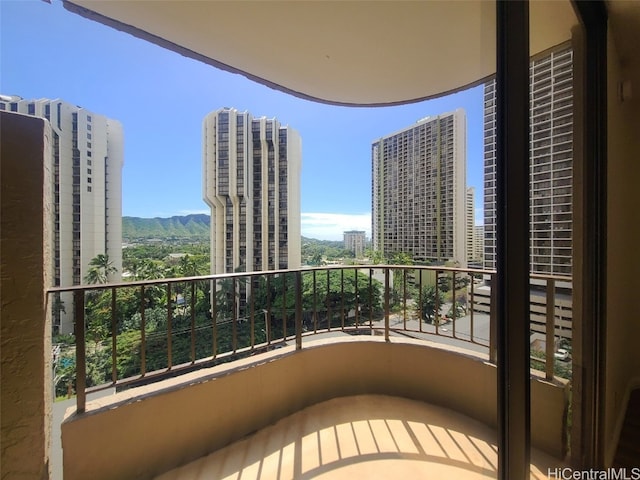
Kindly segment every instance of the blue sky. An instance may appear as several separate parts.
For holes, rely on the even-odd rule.
[[[476,223],[481,223],[482,189],[482,90],[477,88],[440,99],[398,107],[356,108],[330,106],[299,99],[250,81],[241,76],[222,71],[66,11],[57,0],[50,4],[37,0],[0,0],[0,93],[32,98],[59,98],[122,122],[125,139],[125,163],[123,171],[123,215],[144,217],[167,216],[208,211],[201,192],[201,143],[202,121],[207,113],[224,106],[247,110],[255,116],[275,117],[299,131],[303,141],[303,160],[301,186],[302,234],[323,239],[341,239],[343,229],[363,229],[370,233],[371,190],[371,144],[375,139],[406,127],[423,117],[464,107],[467,115],[467,184],[476,188]]]

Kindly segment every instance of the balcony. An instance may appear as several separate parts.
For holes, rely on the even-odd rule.
[[[480,478],[496,478],[495,428],[497,423],[494,300],[483,283],[492,281],[493,271],[438,267],[373,265],[243,273],[83,287],[53,288],[48,295],[73,293],[76,344],[62,349],[59,360],[73,358],[77,407],[68,411],[62,426],[65,479],[88,478],[190,478],[188,469],[218,469],[221,456],[237,459],[226,466],[241,472],[257,462],[267,471],[274,455],[279,455],[281,468],[292,468],[294,479],[320,475],[363,474],[380,462],[404,462],[401,468],[460,469]],[[571,279],[537,275],[533,284],[544,284],[547,300],[545,346],[532,353],[531,389],[532,401],[532,477],[562,464],[567,448],[566,430],[569,382],[554,373],[567,373],[568,362],[557,360],[556,289]],[[87,393],[115,388],[116,393],[87,403]],[[455,444],[434,451],[434,444],[446,445],[439,436],[423,436],[424,431],[439,432]],[[263,451],[259,439],[267,437],[285,442]],[[383,422],[390,430],[372,428],[366,436],[357,429]],[[540,311],[533,312],[540,336]],[[349,426],[353,438],[338,433]],[[329,461],[335,448],[343,455]],[[358,455],[344,453],[354,447]]]

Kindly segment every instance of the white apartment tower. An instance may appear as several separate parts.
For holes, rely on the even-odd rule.
[[[467,239],[466,186],[466,117],[463,109],[425,118],[407,128],[379,139],[372,144],[372,232],[373,248],[388,257],[400,252],[409,253],[416,262],[427,262],[439,264],[451,261],[465,267],[467,263],[466,246]]]
[[[88,270],[89,263],[97,254],[107,254],[117,272],[109,276],[109,281],[120,281],[122,269],[122,203],[121,182],[123,162],[123,131],[120,123],[58,99],[25,100],[20,97],[2,95],[0,99],[0,109],[47,119],[51,125],[53,135],[50,161],[53,178],[51,219],[53,236],[52,255],[54,268],[53,277],[55,286],[69,286],[81,284]],[[70,294],[60,294],[64,311],[54,308],[53,316],[54,332],[69,333],[73,332],[73,302]]]
[[[572,202],[573,120],[573,60],[571,47],[567,46],[533,58],[530,65],[530,170],[531,272],[563,275],[572,275]],[[484,90],[484,137],[485,153],[484,182],[485,268],[492,269],[496,268],[496,187],[495,80],[486,83]]]
[[[301,258],[300,175],[301,169],[301,140],[299,134],[290,127],[281,126],[277,119],[255,118],[248,112],[240,112],[235,109],[223,108],[208,114],[203,122],[203,197],[211,209],[211,273],[228,273],[236,271],[260,271],[301,267]]]
[[[475,254],[474,247],[475,208],[475,188],[471,187],[467,187],[466,192],[466,201],[465,205],[466,209],[466,244],[467,262],[470,263],[475,260],[474,255]]]
[[[345,249],[354,252],[357,259],[363,256],[366,244],[366,231],[352,230],[343,232],[344,246]]]
[[[472,259],[473,263],[479,266],[483,266],[484,250],[484,225],[475,225],[473,231],[473,253]]]

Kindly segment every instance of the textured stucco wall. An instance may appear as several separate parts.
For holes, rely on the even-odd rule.
[[[126,392],[88,404],[86,414],[69,416],[62,425],[65,480],[85,479],[138,479],[149,478],[204,455],[304,408],[332,398],[362,394],[383,394],[424,401],[446,407],[495,427],[497,414],[495,366],[473,355],[429,346],[407,340],[390,342],[355,339],[316,345],[292,352],[290,346],[272,355],[197,372]],[[566,417],[567,387],[565,382],[553,383],[532,379],[532,444],[560,458],[564,453],[563,429]]]
[[[43,219],[50,219],[49,208],[43,201],[51,184],[49,161],[50,126],[44,120],[0,111],[0,285],[1,307],[0,334],[1,369],[0,373],[1,389],[1,454],[0,467],[2,480],[49,479],[48,454],[50,431],[51,382],[51,325],[46,313],[46,301],[44,290],[50,279],[49,257],[44,248],[50,229]]]

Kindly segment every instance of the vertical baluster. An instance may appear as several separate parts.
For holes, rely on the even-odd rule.
[[[389,306],[390,298],[390,291],[389,293],[390,288],[389,275],[390,271],[388,267],[385,270],[385,289],[384,300],[385,304],[384,311],[384,320],[385,318],[384,332],[385,340],[389,342],[389,326],[390,304]]]
[[[296,350],[300,350],[302,347],[302,274],[300,270],[295,273],[295,317],[296,339]]]
[[[86,404],[86,356],[85,333],[85,290],[74,290],[74,309],[76,352],[76,403],[77,413],[81,413],[85,412]]]
[[[172,308],[171,304],[172,300],[171,296],[172,294],[171,283],[168,282],[166,287],[167,295],[167,363],[169,371],[172,367]]]
[[[233,276],[232,283],[232,343],[232,349],[233,353],[236,353],[237,347],[237,324],[238,320],[237,315],[237,303],[236,299],[237,285],[237,278]]]
[[[342,267],[340,271],[341,273],[341,328],[344,332],[345,323],[344,312],[344,270]]]
[[[282,305],[283,303],[282,312],[283,338],[286,342],[287,338],[287,308],[286,295],[287,291],[286,274],[282,274]]]
[[[190,329],[191,351],[191,363],[194,364],[196,359],[195,344],[195,298],[196,294],[195,281],[192,280],[190,283],[191,291],[190,311],[191,321]]]
[[[218,314],[217,309],[217,281],[212,279],[211,284],[211,296],[212,328],[212,357],[214,360],[217,356],[217,318]]]
[[[555,349],[555,281],[551,278],[547,278],[546,295],[546,356],[545,369],[546,379],[549,380],[553,379],[554,375],[554,367],[555,359],[554,355]]]
[[[435,334],[439,336],[439,330],[440,316],[439,312],[440,308],[439,293],[439,272],[437,269],[435,272],[435,295],[434,310],[434,314]]]
[[[317,301],[317,291],[316,274],[316,270],[313,270],[313,288],[314,308],[313,312],[314,324],[314,333],[317,333],[318,322]]]
[[[467,305],[469,310],[470,320],[470,341],[474,343],[474,300],[475,302],[474,295],[474,278],[473,273],[469,272],[470,283],[471,287],[470,288],[470,292],[467,301]]]
[[[140,295],[141,297],[140,309],[141,319],[141,347],[141,376],[144,376],[146,373],[146,322],[145,313],[146,307],[145,290],[145,286],[141,285]]]
[[[457,318],[456,297],[456,286],[455,282],[456,278],[456,273],[454,270],[452,273],[452,336],[456,339],[456,322]]]
[[[112,363],[112,384],[115,385],[117,381],[117,315],[116,292],[116,288],[112,286],[111,291],[111,323],[112,353],[111,357]]]

